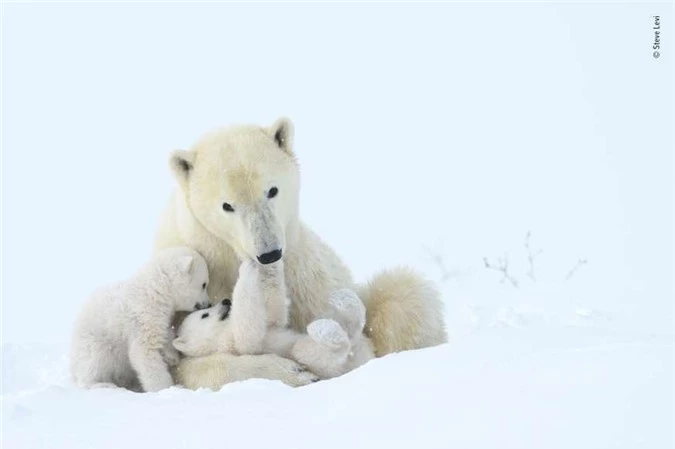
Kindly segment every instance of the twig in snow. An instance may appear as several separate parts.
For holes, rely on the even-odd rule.
[[[486,269],[494,270],[502,273],[503,276],[500,282],[507,280],[515,287],[513,288],[519,288],[517,279],[512,276],[508,271],[508,256],[506,253],[503,258],[497,258],[497,265],[491,264],[486,257],[482,258]]]
[[[424,249],[427,254],[428,259],[438,268],[441,274],[440,282],[445,282],[453,278],[456,278],[458,274],[458,270],[454,270],[448,269],[446,263],[445,258],[442,253],[442,251],[432,249],[428,247],[424,246]]]
[[[580,258],[577,262],[575,266],[569,271],[565,278],[566,281],[568,281],[575,275],[578,270],[586,264],[587,264],[588,260],[587,258]]]
[[[535,260],[544,250],[540,249],[533,251],[530,244],[531,235],[531,231],[528,231],[526,235],[524,245],[527,251],[528,257],[529,268],[526,274],[532,281],[536,282],[535,272],[534,268],[534,264]]]

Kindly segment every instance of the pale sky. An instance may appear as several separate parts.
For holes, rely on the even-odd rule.
[[[631,310],[636,320],[662,331],[672,330],[673,270],[673,46],[658,59],[653,58],[653,15],[658,11],[667,23],[674,19],[667,5],[623,5],[619,7],[528,5],[292,5],[3,5],[2,40],[2,239],[2,330],[5,341],[65,341],[80,304],[97,285],[127,277],[148,258],[157,219],[175,185],[166,163],[170,150],[188,147],[201,134],[219,126],[240,123],[269,124],[283,114],[295,121],[295,149],[302,166],[301,213],[305,221],[339,252],[362,281],[379,268],[407,262],[428,271],[422,247],[442,244],[449,262],[460,267],[479,266],[482,258],[518,245],[529,229],[545,250],[550,270],[565,274],[578,258],[587,257],[587,303],[605,310]]]

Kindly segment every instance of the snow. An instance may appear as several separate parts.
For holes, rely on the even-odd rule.
[[[119,390],[79,391],[64,382],[28,390],[18,383],[19,391],[6,395],[2,409],[6,421],[4,442],[8,448],[55,447],[73,448],[102,448],[137,447],[151,440],[153,447],[214,447],[240,445],[249,448],[328,448],[360,447],[567,448],[631,447],[672,448],[673,386],[672,340],[661,338],[636,339],[581,331],[524,333],[510,329],[495,330],[435,348],[389,355],[339,378],[293,389],[278,382],[255,380],[226,385],[219,393],[172,388],[155,394],[140,394]],[[30,376],[33,366],[14,363],[14,369]]]
[[[163,447],[332,448],[358,447],[559,448],[673,448],[673,437],[674,178],[673,5],[667,4],[487,4],[370,5],[2,4],[2,446],[9,448],[78,448]],[[228,123],[271,123],[280,115],[289,115],[296,127],[295,146],[302,168],[301,210],[305,221],[339,252],[361,281],[380,268],[409,263],[439,283],[444,297],[450,342],[444,346],[386,356],[341,377],[296,389],[262,379],[230,384],[218,392],[171,389],[152,395],[113,390],[79,391],[69,383],[67,348],[73,321],[86,296],[99,285],[125,278],[147,260],[158,216],[174,184],[166,164],[169,150],[190,145],[202,132]],[[654,15],[659,15],[663,29],[661,58],[653,59]]]

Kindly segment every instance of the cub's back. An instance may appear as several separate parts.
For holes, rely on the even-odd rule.
[[[83,305],[75,324],[75,333],[80,334],[85,333],[91,335],[96,335],[103,337],[116,338],[114,337],[126,335],[126,329],[125,325],[129,319],[124,316],[128,314],[128,306],[124,303],[128,300],[127,295],[127,287],[125,282],[116,282],[98,288],[92,292]]]

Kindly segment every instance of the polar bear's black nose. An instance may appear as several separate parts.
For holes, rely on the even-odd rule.
[[[267,253],[257,256],[258,261],[262,264],[264,264],[264,265],[273,263],[281,259],[282,255],[282,251],[281,249],[277,249]]]

